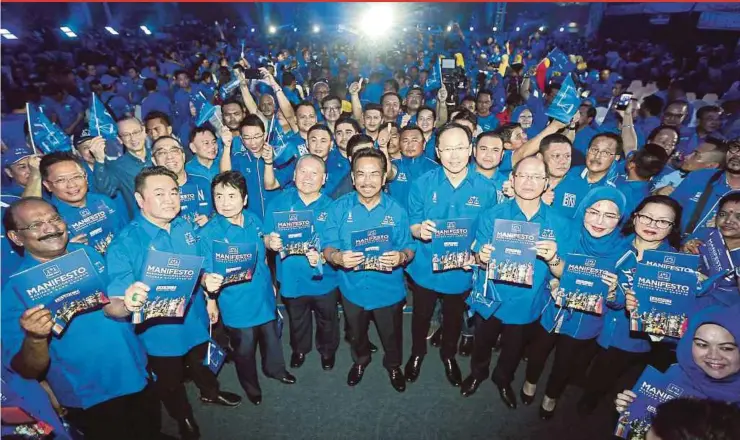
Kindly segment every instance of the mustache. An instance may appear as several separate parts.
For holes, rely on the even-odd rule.
[[[62,237],[64,235],[63,232],[56,232],[54,233],[48,234],[38,239],[40,241]]]

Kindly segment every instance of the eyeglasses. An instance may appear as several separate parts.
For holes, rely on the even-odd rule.
[[[119,137],[123,140],[128,139],[130,139],[134,137],[137,137],[143,133],[144,133],[144,129],[139,129],[141,130],[137,130],[130,133],[119,133]]]
[[[153,156],[158,158],[161,157],[165,157],[171,155],[176,155],[182,153],[183,150],[182,150],[178,148],[172,148],[170,149],[160,149],[154,152]]]
[[[451,147],[439,148],[439,152],[442,153],[463,152],[467,152],[469,148],[468,146],[457,146],[455,147]]]
[[[331,112],[338,111],[342,108],[338,106],[327,106],[322,108],[328,112],[333,111]]]
[[[595,209],[588,208],[585,212],[587,216],[594,217],[602,217],[606,220],[613,222],[619,221],[620,216],[612,213],[603,213]]]
[[[589,149],[588,151],[588,155],[605,158],[616,156],[616,153],[605,150]]]
[[[50,182],[55,186],[64,186],[71,182],[74,183],[80,183],[85,180],[86,176],[87,175],[81,174],[71,176],[67,177],[62,177],[57,179]]]
[[[42,228],[43,226],[48,224],[56,226],[60,225],[64,223],[64,221],[61,216],[57,215],[45,221],[39,221],[32,223],[28,226],[23,228],[17,228],[17,231],[23,231],[27,230],[29,231],[36,232]]]
[[[241,136],[240,136],[242,140],[246,142],[257,141],[264,139],[264,135],[262,135],[250,137],[243,135]]]
[[[660,219],[653,219],[652,217],[642,214],[636,214],[636,217],[640,223],[647,226],[648,225],[655,224],[656,227],[660,229],[666,229],[674,225],[674,222],[666,220]]]
[[[533,175],[521,174],[517,173],[516,175],[515,173],[515,177],[524,180],[530,180],[536,182],[538,182],[543,181],[547,179],[547,176],[537,175]]]

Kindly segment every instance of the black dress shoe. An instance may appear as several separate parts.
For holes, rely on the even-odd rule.
[[[178,423],[180,436],[181,440],[196,440],[200,438],[200,433],[199,428],[193,417],[189,417],[191,418],[186,418]]]
[[[350,386],[354,386],[358,384],[362,380],[366,367],[358,364],[353,364],[348,374],[347,384]]]
[[[201,402],[207,404],[211,404],[224,406],[231,407],[235,407],[241,405],[242,399],[239,395],[232,393],[224,391],[220,391],[215,398],[210,398],[202,396],[200,398]]]
[[[504,386],[498,386],[499,395],[506,406],[512,409],[517,409],[517,404],[516,397],[514,392],[510,385]]]
[[[520,390],[520,397],[523,404],[527,406],[531,405],[534,400],[535,396],[534,395],[530,396],[525,393],[523,387]]]
[[[423,360],[423,356],[412,356],[408,360],[405,366],[404,370],[406,381],[411,382],[415,382],[418,378]]]
[[[291,354],[290,367],[293,368],[300,368],[304,363],[306,358],[305,354],[296,352],[295,352]]]
[[[541,406],[540,405],[539,412],[539,416],[541,420],[545,421],[549,420],[553,417],[555,412],[555,407],[554,409],[550,411],[546,410]]]
[[[292,373],[286,372],[285,373],[282,377],[278,378],[277,378],[281,383],[291,385],[296,383],[296,377],[291,374]]]
[[[460,342],[458,350],[459,354],[464,357],[467,357],[471,355],[473,348],[473,344],[474,340],[473,336],[463,335]]]
[[[247,397],[250,402],[256,406],[259,406],[262,402],[262,395],[253,395],[247,394]]]
[[[371,342],[369,342],[369,348],[371,353],[376,353],[378,351],[378,347],[374,344]]]
[[[323,370],[328,371],[333,369],[335,365],[335,355],[330,356],[332,357],[326,358],[321,357],[321,366]]]
[[[461,387],[461,393],[463,397],[468,397],[475,393],[482,382],[474,377],[475,376],[470,375],[462,382]]]
[[[399,367],[388,370],[388,371],[391,384],[397,392],[404,392],[406,388],[406,380],[403,373]]]
[[[454,358],[447,359],[443,359],[443,362],[445,370],[445,374],[447,379],[453,387],[459,387],[462,381],[461,374],[458,364]]]
[[[439,327],[434,333],[430,339],[430,344],[434,347],[438,347],[441,345],[442,337],[442,327]]]

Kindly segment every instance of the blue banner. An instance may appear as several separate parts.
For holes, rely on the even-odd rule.
[[[40,304],[50,311],[54,324],[52,330],[58,336],[62,334],[72,319],[77,315],[100,307],[110,302],[105,292],[105,286],[93,264],[83,249],[79,249],[55,259],[15,274],[10,277],[13,282],[13,288],[23,304],[29,309]]]
[[[40,152],[46,154],[58,151],[71,151],[72,145],[70,138],[59,126],[51,122],[42,111],[32,104],[27,104],[26,106],[28,123],[30,128],[30,133],[35,153]]]
[[[107,140],[114,140],[118,137],[117,125],[115,119],[111,115],[95,93],[93,93],[89,111],[89,122],[88,126],[90,131],[90,135],[94,137],[101,136]]]
[[[392,250],[391,247],[392,227],[387,226],[352,232],[351,235],[352,251],[364,253],[365,260],[359,265],[354,268],[355,271],[368,270],[387,272],[392,272],[392,268],[381,263],[379,259],[384,253]]]
[[[575,64],[570,61],[569,56],[556,47],[546,56],[550,61],[550,65],[548,68],[548,72],[558,73],[562,75],[572,72],[576,68]]]
[[[560,287],[556,302],[557,306],[599,315],[603,314],[605,301],[608,287],[601,279],[602,275],[609,271],[599,265],[599,259],[588,255],[567,254],[565,261],[565,268],[560,281]]]
[[[580,94],[573,81],[570,75],[566,75],[559,91],[546,111],[546,115],[566,124],[570,122],[578,111],[581,101]]]
[[[150,287],[147,300],[141,312],[134,313],[133,322],[137,324],[150,319],[161,318],[182,318],[199,279],[203,263],[202,257],[149,250],[142,272],[141,281]]]
[[[251,281],[256,266],[258,254],[256,243],[230,243],[219,241],[213,241],[213,267],[215,272],[224,276],[223,286],[242,282]]]
[[[207,352],[205,359],[204,357],[203,365],[208,367],[216,376],[224,364],[226,359],[226,354],[225,350],[221,347],[211,338],[208,343]]]
[[[316,242],[313,230],[313,211],[283,211],[274,213],[274,231],[278,233],[282,240],[282,249],[280,253],[281,258],[285,258],[292,255],[305,255],[311,248],[316,249]]]
[[[298,155],[298,149],[295,141],[291,141],[291,136],[286,135],[283,131],[275,115],[278,112],[276,111],[271,120],[268,129],[268,134],[267,141],[269,145],[273,147],[274,166],[281,167],[291,161],[294,157]]]
[[[494,224],[494,235],[492,245],[494,247],[488,267],[488,279],[532,287],[534,274],[534,266],[536,258],[536,250],[535,243],[538,239],[540,226],[538,223],[523,222],[497,219]]]
[[[195,125],[199,127],[203,126],[216,112],[217,108],[211,104],[202,92],[198,92],[190,95],[192,102],[196,110]]]
[[[432,268],[433,272],[437,272],[462,268],[467,264],[471,256],[471,247],[474,240],[473,219],[463,218],[461,219],[441,219],[435,220],[436,228],[436,232],[433,233],[431,242],[432,264]]]

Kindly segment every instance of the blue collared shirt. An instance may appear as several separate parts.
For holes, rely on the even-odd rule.
[[[478,173],[469,171],[457,188],[453,188],[442,167],[438,168],[425,174],[412,183],[408,200],[409,220],[411,224],[418,224],[428,219],[437,222],[450,219],[471,219],[475,221],[481,213],[497,204],[497,194],[488,181]],[[416,283],[425,288],[445,294],[460,294],[470,289],[472,272],[458,269],[435,273],[432,269],[432,243],[417,241],[415,257],[406,270]],[[475,222],[470,233],[474,234],[476,230]]]
[[[438,160],[436,152],[436,140],[437,134],[436,129],[434,129],[425,144],[424,155],[426,157],[433,161],[437,161]]]
[[[421,176],[430,171],[439,168],[438,163],[424,156],[413,158],[409,158],[404,156],[400,159],[394,159],[391,164],[396,166],[396,174],[395,179],[388,183],[388,193],[405,208],[408,208],[408,198],[411,187]]]
[[[688,235],[693,233],[715,217],[719,201],[725,195],[733,189],[727,184],[726,173],[713,169],[707,169],[690,172],[683,181],[671,195],[683,208],[681,230]],[[693,215],[699,201],[709,181],[715,173],[721,173],[718,180],[711,184],[709,197],[699,216],[699,220],[694,229],[690,230],[686,230]]]
[[[469,170],[478,174],[482,177],[495,189],[497,197],[497,202],[502,203],[508,199],[503,192],[503,187],[505,182],[509,180],[508,173],[503,172],[500,167],[496,169],[492,177],[490,178],[479,172],[479,171],[473,158],[473,160],[469,165]]]
[[[281,192],[279,190],[266,190],[264,184],[264,160],[260,157],[256,157],[245,147],[237,152],[232,145],[232,170],[241,172],[245,177],[247,185],[248,199],[247,210],[255,214],[260,219],[264,218],[266,207],[269,202]],[[288,175],[287,171],[274,169],[275,177],[283,188],[292,180],[292,174]]]
[[[114,398],[138,392],[147,385],[146,358],[142,345],[137,339],[130,324],[107,317],[102,309],[76,316],[68,325],[61,337],[51,336],[49,347],[50,366],[46,378],[60,403],[65,406],[85,409]],[[5,359],[12,359],[21,349],[25,335],[19,320],[26,308],[13,290],[12,278],[2,290],[2,354]],[[83,248],[93,264],[99,271],[101,277],[106,278],[106,268],[101,256],[90,247],[70,242],[67,247],[69,253]],[[29,254],[24,257],[19,270],[30,269],[40,263]],[[109,296],[119,296],[109,290]]]
[[[627,204],[623,215],[630,215],[644,198],[650,195],[650,181],[635,181],[629,180],[627,176],[621,173],[614,181],[614,186],[620,190],[625,196]]]
[[[191,225],[184,219],[177,217],[171,222],[169,232],[153,224],[139,213],[134,220],[116,236],[110,245],[106,256],[109,278],[108,293],[114,296],[122,296],[126,289],[141,278],[149,250],[154,250],[185,255],[200,255],[195,233]],[[192,297],[183,321],[175,323],[160,323],[148,321],[138,325],[137,332],[149,355],[158,356],[182,356],[195,346],[208,340],[208,320],[205,308],[205,297],[199,286]]]
[[[195,215],[200,214],[210,218],[213,211],[211,196],[211,188],[210,181],[205,177],[188,173],[186,182],[180,188],[181,209],[180,216],[195,226],[194,219]]]
[[[539,240],[554,240],[558,245],[558,254],[563,249],[567,249],[572,245],[575,235],[572,231],[572,220],[563,216],[551,207],[541,203],[538,212],[529,220],[522,212],[514,198],[490,209],[480,214],[473,250],[478,253],[483,244],[492,243],[494,220],[499,219],[521,221],[527,221],[540,224]],[[533,283],[532,287],[521,287],[502,283],[498,283],[488,280],[488,289],[495,289],[502,301],[492,314],[506,324],[528,324],[538,319],[549,295],[545,290],[546,283],[551,277],[548,265],[538,257],[535,262]],[[473,310],[484,316],[485,311],[476,309],[481,305],[476,303],[472,305]]]
[[[59,121],[59,125],[63,130],[68,128],[75,120],[80,113],[84,113],[84,109],[82,103],[76,98],[70,95],[66,95],[62,102],[54,100],[51,101],[51,106],[50,111],[57,115]]]
[[[128,151],[116,160],[106,160],[103,164],[96,162],[94,166],[93,176],[95,181],[95,186],[106,195],[113,197],[119,191],[125,202],[128,210],[128,217],[133,218],[138,211],[138,206],[134,197],[134,181],[136,176],[143,168],[153,166],[150,149],[146,146],[146,159],[143,161],[133,155]]]
[[[87,234],[89,246],[93,247],[100,255],[105,255],[108,246],[114,237],[128,222],[126,214],[118,210],[118,205],[110,198],[101,194],[87,193],[84,206],[78,207],[73,206],[53,196],[52,203],[57,209],[67,225],[71,237],[81,234]]]
[[[263,229],[261,220],[255,215],[244,210],[244,227],[232,224],[223,216],[217,215],[199,231],[201,252],[205,258],[204,269],[207,273],[213,271],[213,242],[217,240],[229,243],[238,243],[242,244],[255,243],[257,247],[257,262],[251,281],[230,285],[222,288],[218,297],[219,307],[224,324],[232,328],[247,328],[257,326],[276,319],[276,302],[273,290],[270,271],[266,263],[266,251],[262,237]]]
[[[350,173],[350,163],[348,159],[343,156],[337,147],[331,149],[326,161],[326,168],[327,178],[324,188],[327,193],[332,193],[345,176]]]
[[[173,111],[172,109],[173,105],[171,99],[164,93],[155,90],[144,98],[141,104],[141,115],[144,119],[151,111],[159,111],[169,116],[172,121]]]
[[[220,163],[221,151],[219,153],[209,168],[201,163],[195,155],[185,164],[185,170],[188,175],[196,175],[205,177],[210,184],[214,177],[220,173]],[[208,190],[210,194],[210,185]]]
[[[478,124],[482,131],[490,131],[494,130],[499,126],[499,122],[495,115],[492,111],[488,116],[478,116]]]
[[[289,256],[282,260],[278,253],[276,257],[277,269],[277,278],[280,283],[280,292],[283,297],[294,298],[305,296],[314,296],[326,294],[337,288],[338,284],[336,271],[331,265],[324,262],[322,266],[323,275],[319,276],[315,268],[311,267],[307,258],[301,255]],[[305,204],[294,187],[286,189],[276,198],[270,204],[267,208],[264,227],[267,234],[275,231],[275,224],[274,213],[289,211],[312,211],[314,233],[322,237],[327,221],[328,213],[332,200],[322,193],[319,198],[309,205]]]
[[[570,169],[562,180],[554,189],[554,199],[551,206],[555,209],[562,215],[569,218],[573,217],[580,202],[591,189],[603,186],[615,186],[608,180],[608,176],[605,176],[600,180],[594,183],[589,183],[587,178],[588,172],[587,168],[583,167],[576,167]]]
[[[573,148],[581,153],[585,156],[587,155],[588,149],[591,141],[594,137],[600,133],[600,132],[589,125],[585,127],[577,132],[573,142]]]
[[[379,204],[369,211],[359,200],[355,190],[335,201],[329,208],[327,221],[321,239],[325,247],[331,247],[343,251],[352,249],[351,232],[392,225],[391,249],[395,250],[414,249],[414,244],[410,232],[410,226],[407,213],[393,198],[381,192]],[[367,310],[372,310],[396,304],[403,300],[406,294],[402,268],[398,267],[389,273],[370,271],[356,271],[339,268],[338,273],[340,292],[351,302]]]

